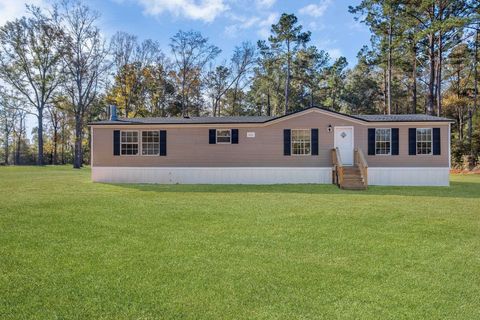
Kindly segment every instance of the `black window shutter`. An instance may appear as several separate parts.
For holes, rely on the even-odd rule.
[[[216,144],[216,129],[209,129],[209,144]]]
[[[399,128],[392,128],[391,131],[391,155],[399,155]]]
[[[441,153],[441,145],[440,132],[440,128],[433,128],[432,133],[433,131],[433,155],[440,155]]]
[[[408,133],[409,131],[408,137],[409,135],[409,155],[416,155],[416,128],[409,128]]]
[[[115,156],[119,156],[120,154],[120,130],[114,130],[113,133],[113,155]]]
[[[318,155],[319,153],[319,133],[317,128],[312,128],[311,131],[311,155]]]
[[[231,143],[234,144],[238,144],[239,142],[239,130],[237,129],[231,129]]]
[[[375,128],[368,128],[368,155],[375,155],[375,135],[376,133]]]
[[[291,154],[291,130],[289,129],[284,129],[283,135],[284,137],[284,155],[286,156],[290,156]]]
[[[160,130],[159,135],[160,140],[159,147],[159,155],[162,156],[166,156],[167,154],[167,131],[165,130]]]

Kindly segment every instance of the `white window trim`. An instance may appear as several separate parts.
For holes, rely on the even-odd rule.
[[[216,144],[232,144],[232,129],[220,129],[216,129],[216,134],[215,138]],[[226,131],[228,130],[230,133],[230,141],[228,142],[218,142],[218,131]]]
[[[158,157],[160,154],[160,147],[158,153],[154,154],[143,154],[143,132],[147,132],[158,131],[159,133],[159,140],[160,138],[160,130],[142,130],[140,134],[140,143],[139,154],[140,156],[151,157],[151,156]],[[160,144],[160,141],[159,142]]]
[[[375,155],[378,156],[391,156],[392,154],[392,128],[375,128]],[[376,133],[378,129],[382,129],[382,130],[386,129],[390,130],[390,145],[389,152],[386,154],[377,154],[377,135]]]
[[[141,137],[140,132],[139,130],[120,130],[120,156],[124,156],[128,157],[137,156],[141,155],[141,145],[140,141]],[[127,154],[122,154],[122,144],[136,144],[134,143],[122,142],[122,132],[137,132],[137,137],[138,153],[129,155]]]
[[[415,141],[416,155],[419,156],[429,156],[433,155],[433,128],[429,127],[426,127],[422,128],[416,128],[415,137]],[[430,138],[430,153],[426,154],[419,154],[418,151],[418,145],[417,134],[418,130],[425,130],[427,129],[431,131]],[[423,141],[426,142],[428,141]]]
[[[311,129],[298,128],[296,129],[290,129],[290,152],[291,156],[300,156],[298,157],[307,156],[311,156],[312,149],[311,140]],[[310,135],[310,150],[308,154],[294,154],[293,149],[293,131],[300,131],[308,131]]]

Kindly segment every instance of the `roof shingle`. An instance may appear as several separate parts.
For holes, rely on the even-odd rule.
[[[184,118],[176,117],[161,117],[139,118],[120,118],[116,121],[108,120],[94,122],[94,124],[200,124],[243,123],[261,123],[277,118],[273,116],[234,116],[230,117],[188,117]]]
[[[139,118],[120,118],[117,120],[103,120],[90,123],[92,125],[117,125],[156,124],[237,124],[260,123],[264,123],[284,117],[288,117],[289,115],[283,116],[241,116],[219,117],[187,117],[183,118],[177,117],[161,117]],[[421,114],[378,115],[350,115],[337,112],[328,109],[317,107],[313,107],[300,111],[299,112],[314,108],[337,114],[366,122],[452,122],[452,119]]]
[[[446,118],[422,114],[397,114],[393,115],[354,115],[354,117],[370,122],[425,122],[433,121],[438,122],[447,121],[451,121],[450,119]]]

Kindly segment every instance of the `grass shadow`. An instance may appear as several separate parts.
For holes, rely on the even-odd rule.
[[[452,181],[450,187],[413,187],[391,186],[371,186],[366,190],[341,190],[336,185],[304,184],[256,185],[191,185],[185,184],[181,185],[139,184],[112,184],[119,187],[133,189],[144,192],[150,192],[167,193],[171,192],[180,193],[272,193],[313,194],[330,195],[353,194],[365,196],[393,195],[398,196],[427,197],[475,198],[480,198],[480,183],[470,182],[464,182]]]

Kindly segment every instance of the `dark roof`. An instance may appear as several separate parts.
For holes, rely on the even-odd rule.
[[[117,125],[126,124],[130,125],[141,124],[227,124],[260,123],[265,123],[273,120],[282,118],[303,111],[314,108],[318,109],[366,122],[452,122],[451,119],[439,117],[420,114],[388,115],[350,115],[319,107],[312,107],[307,109],[298,111],[287,115],[279,116],[242,116],[220,117],[187,117],[183,118],[179,117],[161,117],[139,118],[119,118],[115,121],[107,120],[98,121],[90,123],[90,125]]]
[[[448,122],[452,121],[451,119],[422,114],[398,114],[393,115],[355,115],[355,117],[364,120],[368,122],[431,122],[429,121],[438,122]]]
[[[230,117],[190,117],[186,118],[174,117],[161,117],[139,118],[120,118],[116,121],[108,120],[98,121],[91,124],[207,124],[250,123],[263,123],[273,119],[278,118],[273,116],[232,116]]]

